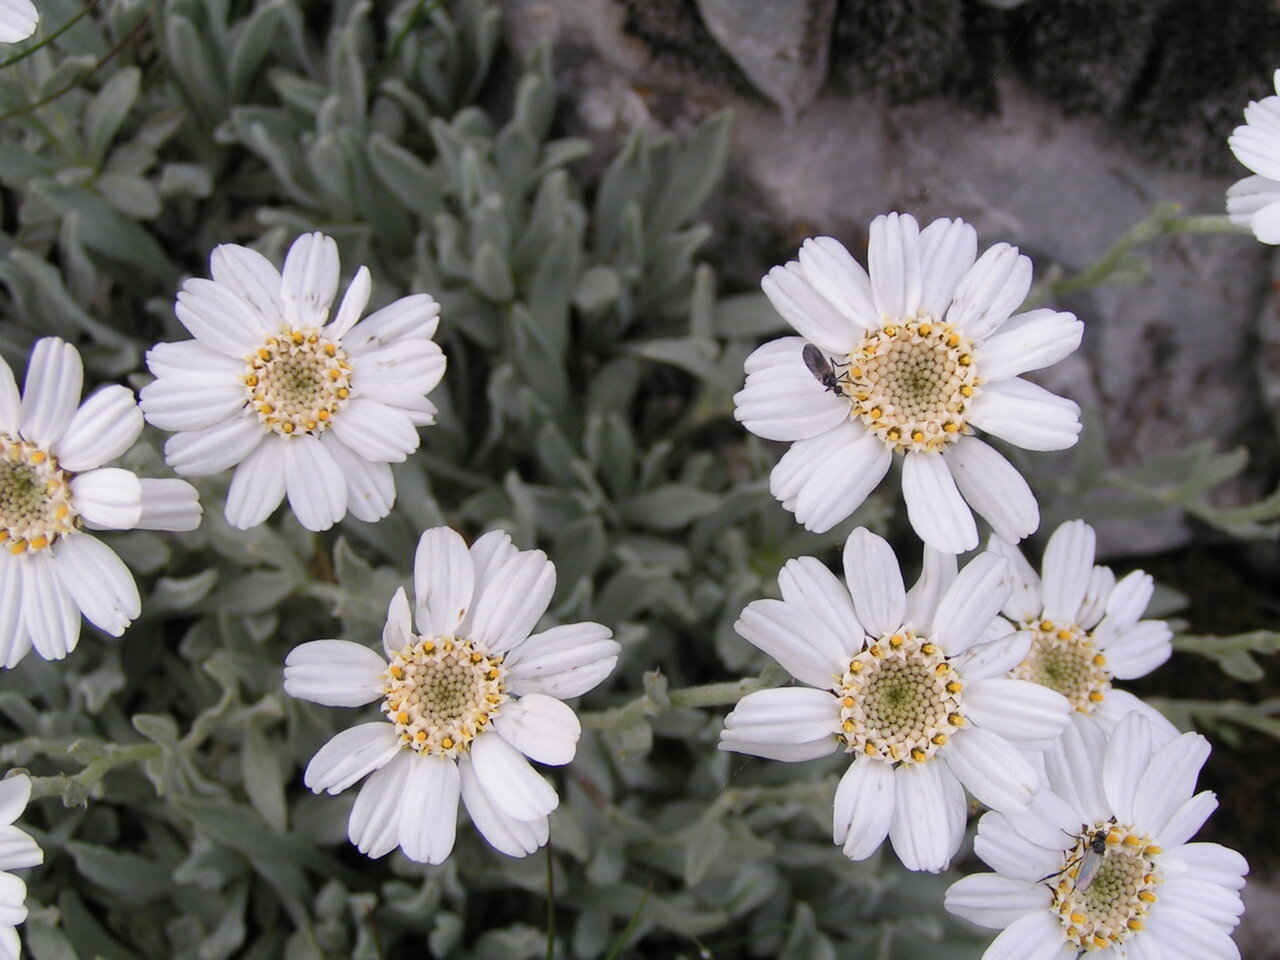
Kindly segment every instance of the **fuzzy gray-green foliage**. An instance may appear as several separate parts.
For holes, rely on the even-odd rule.
[[[171,306],[183,275],[207,275],[208,253],[219,242],[249,243],[277,259],[296,233],[317,228],[339,239],[346,277],[364,262],[374,271],[374,308],[413,290],[431,292],[443,305],[439,337],[450,364],[421,451],[396,470],[397,507],[376,526],[348,519],[328,535],[309,535],[288,516],[243,533],[221,519],[226,477],[200,483],[205,521],[194,534],[126,533],[109,539],[140,577],[144,614],[119,642],[86,628],[80,647],[61,664],[31,656],[0,678],[0,759],[35,775],[37,797],[23,820],[46,850],[46,865],[29,872],[32,914],[23,934],[35,960],[304,960],[422,956],[510,960],[546,955],[547,854],[507,859],[464,825],[454,855],[441,867],[361,857],[344,838],[353,794],[314,797],[301,786],[301,771],[317,747],[355,714],[291,701],[280,688],[283,657],[298,642],[329,636],[373,642],[422,529],[445,522],[471,536],[496,527],[548,552],[560,573],[549,621],[597,620],[612,626],[624,649],[616,674],[580,704],[585,730],[575,764],[554,774],[563,802],[552,819],[557,957],[977,957],[985,936],[942,913],[943,878],[904,873],[889,854],[851,865],[830,842],[831,797],[841,759],[790,766],[716,752],[723,707],[745,688],[782,681],[765,663],[731,628],[745,602],[771,592],[781,562],[807,552],[831,558],[855,519],[822,536],[807,534],[769,496],[766,475],[776,455],[729,418],[746,353],[785,326],[757,294],[722,297],[697,252],[709,233],[696,219],[725,162],[729,117],[715,116],[684,143],[635,133],[590,189],[573,170],[587,145],[555,136],[556,94],[545,52],[519,70],[500,51],[498,9],[482,0],[434,4],[105,0],[56,42],[0,70],[0,181],[5,186],[0,278],[8,292],[0,349],[18,371],[34,338],[53,332],[80,345],[92,381],[145,382],[140,355],[156,339],[185,339]],[[1169,470],[1123,478],[1137,501],[1192,504],[1225,470],[1207,449],[1185,459],[1186,496],[1165,497]],[[1066,511],[1105,473],[1096,456],[1056,482]],[[1198,649],[1245,673],[1266,637]],[[880,530],[902,529],[891,493],[878,493],[855,518]],[[151,430],[127,460],[145,475],[167,475]],[[72,0],[44,0],[46,34],[82,9]],[[1266,508],[1221,524],[1267,522]]]

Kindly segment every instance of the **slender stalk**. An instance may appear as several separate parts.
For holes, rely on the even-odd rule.
[[[15,64],[28,57],[52,43],[92,11],[100,0],[91,0],[88,4],[78,13],[56,30],[44,37],[36,44],[19,52],[0,62],[0,70]]]
[[[753,677],[735,681],[714,683],[672,690],[667,693],[665,702],[659,702],[647,693],[626,704],[601,711],[585,711],[579,714],[582,725],[587,728],[604,730],[621,729],[640,721],[643,717],[656,715],[667,709],[698,708],[736,704],[746,694],[777,685],[761,677]]]

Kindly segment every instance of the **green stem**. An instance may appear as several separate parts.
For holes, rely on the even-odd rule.
[[[113,745],[102,755],[89,762],[79,773],[69,776],[63,774],[46,777],[32,777],[32,799],[50,796],[66,797],[79,795],[90,790],[109,772],[115,767],[159,758],[162,754],[163,746],[148,742],[131,744],[123,746]]]
[[[87,6],[56,30],[43,38],[37,43],[0,62],[0,70],[15,64],[28,57],[52,43],[92,11],[100,0],[90,0]]]
[[[665,703],[645,694],[623,705],[602,711],[584,711],[579,716],[584,728],[606,730],[623,729],[636,723],[645,717],[660,714],[667,709],[698,708],[736,704],[746,694],[777,685],[759,676],[735,681],[722,682],[671,690],[666,694]]]

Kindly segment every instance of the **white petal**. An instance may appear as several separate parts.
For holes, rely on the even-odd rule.
[[[1025,681],[1005,678],[991,678],[970,683],[963,692],[963,706],[965,714],[978,725],[1016,744],[1056,740],[1069,720],[1070,706],[1064,697],[1045,687]]]
[[[1162,860],[1181,869],[1185,874],[1235,890],[1243,889],[1245,883],[1244,878],[1249,872],[1248,864],[1244,857],[1236,851],[1216,843],[1206,842],[1196,842],[1165,850]]]
[[[340,304],[333,321],[324,328],[323,335],[332,340],[340,340],[358,321],[368,303],[371,291],[371,276],[367,266],[361,265],[355,274]]]
[[[210,280],[192,277],[186,281],[177,296],[175,311],[177,318],[190,333],[206,347],[227,357],[241,360],[262,345],[266,337],[277,331],[266,323],[254,309],[230,289]]]
[[[1224,933],[1228,933],[1237,925],[1244,910],[1244,904],[1236,891],[1198,877],[1173,877],[1161,885],[1159,896],[1161,905],[1160,912],[1169,911],[1181,912],[1207,921]]]
[[[1065,939],[1064,929],[1053,911],[1045,910],[1026,914],[1013,922],[990,944],[983,955],[982,960],[1072,960],[1076,955],[1076,951]]]
[[[30,639],[23,620],[23,577],[26,561],[26,556],[14,557],[7,551],[0,551],[0,664],[9,669],[17,664],[30,648]],[[0,811],[4,807],[0,799]]]
[[[1081,813],[1072,804],[1051,790],[1042,789],[1036,795],[1025,811],[1002,814],[1009,828],[1029,842],[1053,854],[1061,867],[1063,854],[1075,844],[1083,830]]]
[[[0,431],[14,437],[19,433],[21,413],[21,399],[12,370],[7,362],[0,357]]]
[[[202,512],[196,489],[184,480],[140,478],[141,492],[141,515],[133,529],[159,530],[179,532],[194,530],[201,524]]]
[[[951,845],[948,826],[949,818],[947,810],[948,797],[943,789],[940,773],[942,764],[927,762],[920,764],[903,764],[893,771],[895,786],[894,808],[889,834],[895,853],[907,869],[937,873],[945,869],[956,851]]]
[[[227,378],[234,379],[247,373],[244,357],[230,357],[214,351],[193,339],[176,342],[164,342],[153,345],[146,353],[146,362],[149,370],[157,378],[181,376],[219,374]]]
[[[1042,563],[1044,617],[1054,623],[1075,624],[1090,582],[1096,549],[1096,536],[1094,530],[1081,520],[1073,520],[1061,525],[1055,530],[1046,547]]]
[[[108,547],[95,537],[83,533],[66,538],[53,546],[54,562],[51,568],[56,571],[67,594],[89,622],[112,636],[120,636],[141,611],[141,601],[132,573],[120,558]]]
[[[923,286],[920,303],[921,312],[933,318],[943,318],[950,305],[959,282],[974,264],[977,254],[977,236],[973,227],[961,220],[938,219],[932,222],[920,233],[922,282]]]
[[[47,337],[36,341],[29,361],[20,409],[20,432],[26,439],[45,449],[51,449],[65,432],[80,402],[83,379],[83,366],[80,355],[73,345],[54,337]]]
[[[868,251],[868,265],[874,302],[881,319],[905,318],[915,314],[920,304],[922,290],[921,271],[921,245],[917,221],[910,214],[892,213],[876,217],[870,225]]]
[[[413,757],[401,807],[401,818],[399,828],[401,848],[407,858],[414,861],[435,864],[442,863],[452,851],[455,837],[460,784],[459,771],[455,760],[440,756],[426,755]]]
[[[1229,138],[1228,145],[1239,161],[1255,173],[1273,180],[1280,179],[1280,132],[1276,128],[1274,120],[1275,98],[1269,97],[1251,103],[1245,110],[1246,124],[1236,127]]]
[[[144,387],[140,396],[141,409],[151,424],[165,431],[189,431],[205,428],[237,415],[245,408],[247,398],[243,384],[220,373],[184,374],[162,377]]]
[[[956,666],[967,683],[1005,675],[1025,659],[1030,650],[1032,635],[1025,631],[1012,631],[1004,621],[996,621],[1004,624],[1004,631],[1000,636],[974,644]]]
[[[988,539],[987,549],[1003,556],[1009,561],[1009,572],[1012,583],[1012,592],[1003,612],[1019,624],[1041,618],[1043,608],[1040,577],[1017,547],[994,535]]]
[[[857,346],[861,332],[858,326],[818,292],[806,278],[802,266],[793,260],[784,266],[774,266],[761,281],[762,289],[775,308],[802,337],[831,355],[849,355]]]
[[[25,906],[26,888],[25,882],[12,874],[0,873],[0,929],[12,929],[12,925],[23,922],[27,916],[27,907]],[[1,944],[0,949],[6,949],[9,944]],[[13,955],[16,960],[17,952]]]
[[[141,518],[142,510],[141,500],[142,488],[138,477],[129,471],[118,468],[99,468],[75,476],[70,483],[72,503],[84,520],[101,528],[126,530],[133,529]]]
[[[31,782],[28,776],[21,774],[0,778],[0,824],[11,825],[23,814],[30,799],[31,789]]]
[[[199,431],[175,434],[165,444],[165,461],[179,474],[185,476],[204,476],[219,472],[241,462],[257,448],[266,435],[257,418],[246,413]]]
[[[968,504],[990,524],[996,536],[1011,543],[1020,540],[1035,531],[1039,524],[1039,511],[1035,496],[1027,482],[1008,460],[986,443],[974,437],[963,437],[944,448],[943,457],[960,493]]]
[[[52,449],[62,469],[77,472],[91,470],[122,455],[134,444],[143,429],[143,417],[132,391],[122,386],[105,386],[87,398],[72,417],[66,431]]]
[[[77,646],[80,632],[81,620],[80,612],[64,589],[53,565],[55,560],[45,551],[27,554],[22,576],[23,590],[22,610],[25,627],[37,652],[46,660],[61,660]]]
[[[840,242],[830,237],[818,237],[805,240],[799,252],[799,260],[805,277],[821,295],[857,326],[865,330],[879,327],[880,316],[873,303],[871,284],[868,274]]]
[[[254,310],[263,330],[277,330],[285,316],[281,297],[282,281],[281,274],[269,260],[260,253],[248,247],[234,244],[222,244],[214,248],[210,256],[212,277],[215,282],[234,293]]]
[[[513,648],[504,659],[508,689],[518,695],[541,693],[561,700],[580,696],[597,686],[613,671],[621,647],[613,640],[610,629],[598,623],[585,622],[555,627],[533,635]]]
[[[1076,714],[1064,730],[1058,746],[1043,755],[1050,788],[1079,811],[1083,823],[1107,819],[1112,814],[1102,786],[1101,768],[1107,742],[1105,734],[1100,726],[1082,714]]]
[[[1018,378],[983,385],[968,412],[969,424],[1024,449],[1038,451],[1049,451],[1065,449],[1074,445],[1081,430],[1080,409],[1075,402],[1058,396],[1031,382]]]
[[[753,352],[746,361],[747,376],[744,388],[734,395],[734,417],[753,433],[766,439],[790,442],[815,437],[844,423],[850,416],[849,401],[824,388],[805,366],[802,353],[806,343],[801,337],[786,337],[766,343]]]
[[[264,522],[274,511],[285,495],[285,463],[286,455],[283,445],[288,441],[271,435],[258,445],[237,467],[227,492],[226,519],[231,525],[241,529],[248,529]]]
[[[794,511],[797,521],[813,532],[824,532],[851,515],[878,485],[888,471],[892,458],[889,448],[859,425],[846,421],[836,428],[813,438],[796,442],[775,467],[770,479],[773,495],[782,501],[784,508]]]
[[[340,793],[365,776],[384,767],[401,751],[402,747],[394,726],[386,721],[376,721],[358,725],[340,732],[326,742],[311,759],[304,773],[304,784],[314,792]]]
[[[284,464],[285,486],[290,505],[302,526],[313,531],[327,530],[345,515],[347,507],[347,484],[339,466],[325,446],[315,436],[299,436],[289,437],[284,446]]]
[[[548,815],[558,806],[558,798],[552,786],[530,766],[525,757],[496,733],[484,732],[477,736],[472,744],[471,755],[478,781],[488,797],[506,814],[517,819],[531,821]]]
[[[722,731],[718,749],[731,752],[741,753],[763,758],[785,762],[802,762],[828,756],[836,750],[837,742],[833,736],[824,736],[815,740],[797,744],[759,743],[740,739]]]
[[[970,340],[981,341],[992,335],[1011,315],[1026,298],[1032,279],[1032,265],[1028,258],[1019,254],[1017,248],[1004,243],[998,243],[987,249],[958,284],[951,306],[946,315],[947,322],[953,323]]]
[[[936,549],[957,554],[975,548],[978,543],[977,529],[971,510],[965,502],[943,457],[937,454],[912,452],[905,455],[902,473],[902,490],[912,528],[923,541]]]
[[[437,329],[440,306],[429,294],[419,293],[401,298],[370,315],[355,325],[342,339],[342,346],[349,356],[358,357],[387,345],[409,339],[431,338]]]
[[[482,535],[471,544],[470,552],[475,572],[475,594],[485,591],[498,573],[505,565],[518,556],[520,552],[513,542],[509,534],[501,530],[492,530]]]
[[[5,0],[0,7],[0,43],[15,43],[26,39],[34,34],[39,22],[39,13],[32,0]],[[12,955],[18,956],[15,948]]]
[[[806,608],[772,599],[763,599],[750,602],[733,626],[738,634],[774,659],[795,678],[812,687],[829,690],[848,665],[844,643]]]
[[[476,591],[473,601],[473,617],[470,624],[470,637],[482,641],[491,654],[504,652],[528,638],[539,620],[546,611],[555,589],[555,567],[541,550],[520,551],[492,575],[492,580]]]
[[[1209,923],[1191,915],[1170,909],[1162,909],[1158,907],[1153,910],[1150,925],[1144,935],[1158,942],[1165,960],[1240,960],[1239,948],[1227,934]]]
[[[974,844],[974,853],[988,865],[1003,875],[1026,883],[1039,884],[1056,875],[1063,867],[1064,857],[1061,851],[1048,849],[1035,843],[1013,829],[1005,815],[990,811],[980,818]],[[1078,829],[1078,824],[1072,823],[1070,829]],[[1064,835],[1063,840],[1070,843]]]
[[[1162,746],[1156,751],[1138,784],[1133,801],[1134,820],[1153,835],[1162,831],[1172,815],[1193,793],[1200,770],[1209,756],[1210,748],[1208,741],[1199,734],[1187,733]]]
[[[1102,765],[1102,782],[1107,801],[1118,821],[1131,824],[1138,822],[1134,810],[1134,800],[1139,782],[1150,762],[1153,746],[1150,724],[1139,714],[1133,714],[1120,722],[1110,734]]]
[[[418,629],[421,634],[441,637],[454,635],[472,603],[475,584],[473,563],[465,542],[459,534],[446,527],[436,527],[423,533],[417,546],[414,564],[414,585]]]
[[[505,702],[494,721],[494,730],[516,749],[537,762],[555,766],[567,764],[573,759],[582,728],[574,711],[558,699],[541,694],[529,694],[517,700]]]
[[[858,620],[871,637],[882,636],[900,629],[904,623],[906,608],[906,594],[897,558],[887,541],[860,526],[852,532],[843,549],[843,564],[846,579]]]
[[[345,480],[347,491],[347,507],[353,516],[366,522],[375,522],[387,516],[395,503],[394,479],[389,464],[372,462],[358,455],[337,438],[333,432],[326,430],[320,437],[320,441],[333,458]]]
[[[549,834],[549,823],[546,817],[525,821],[510,817],[491,799],[480,784],[469,756],[461,755],[458,761],[461,783],[461,798],[475,826],[490,844],[503,853],[513,857],[522,857],[534,852],[547,842]]]
[[[387,662],[373,650],[360,644],[342,640],[318,640],[304,643],[292,649],[285,659],[284,690],[291,696],[330,706],[358,707],[383,697]]]
[[[1098,644],[1105,652],[1108,668],[1114,677],[1121,679],[1131,679],[1146,675],[1168,660],[1172,652],[1171,638],[1173,634],[1165,621],[1141,621],[1121,634],[1107,638],[1105,644]],[[1100,628],[1105,627],[1107,622],[1105,618]]]
[[[857,618],[848,589],[822,562],[812,557],[800,557],[788,561],[778,575],[779,588],[784,602],[803,607],[813,614],[840,643],[844,656],[851,658],[862,648],[864,631]]]
[[[378,462],[401,462],[419,446],[420,439],[416,428],[405,413],[376,400],[355,396],[332,418],[330,428],[342,442],[366,459]]]
[[[10,825],[0,826],[0,869],[7,871],[35,866],[44,862],[43,852],[35,840],[23,831]]]
[[[995,810],[1005,812],[1024,810],[1040,787],[1040,780],[1034,768],[1009,741],[989,730],[974,725],[955,732],[940,755],[963,785],[976,799]]]
[[[1113,572],[1107,566],[1095,565],[1091,571],[1089,584],[1076,621],[1077,626],[1089,630],[1097,626],[1103,617],[1108,600],[1116,586],[1116,580]]]
[[[983,342],[976,352],[977,368],[987,382],[1006,380],[1026,372],[1041,369],[1056,363],[1077,349],[1082,339],[1083,325],[1073,314],[1042,308],[1015,316],[995,334]]]
[[[1226,206],[1230,220],[1237,225],[1252,228],[1259,242],[1275,245],[1280,242],[1280,183],[1260,176],[1252,176],[1245,178],[1228,188]]]
[[[445,357],[437,343],[426,339],[409,339],[365,353],[353,362],[353,383],[360,395],[395,405],[409,402],[412,397],[430,392],[441,380],[446,367]]]
[[[896,789],[892,765],[867,758],[855,758],[842,777],[836,790],[833,813],[833,839],[836,844],[842,846],[844,855],[854,861],[866,859],[878,849],[888,834],[894,811]]]
[[[361,852],[375,859],[384,856],[400,844],[401,808],[414,757],[412,751],[400,750],[392,760],[372,775],[361,788],[351,811],[348,823],[348,836]]]
[[[294,327],[311,328],[323,326],[328,316],[330,306],[336,293],[339,277],[339,256],[336,242],[328,236],[317,232],[298,236],[287,253],[282,273],[282,299],[286,318]]]
[[[1154,581],[1152,577],[1140,570],[1134,570],[1116,583],[1114,588],[1106,600],[1105,613],[1113,625],[1131,626],[1139,621],[1146,609],[1154,592]]]
[[[939,602],[930,637],[950,656],[957,656],[968,650],[990,627],[1007,600],[1011,589],[1007,577],[1007,560],[995,553],[983,552],[970,561],[959,573]]]
[[[988,929],[1003,929],[1021,917],[1032,912],[1049,910],[1051,895],[1045,886],[996,874],[986,873],[967,876],[956,882],[946,891],[944,905],[947,911]]]
[[[907,593],[905,622],[913,627],[917,634],[932,636],[935,616],[941,597],[949,588],[957,576],[957,560],[956,555],[937,550],[925,544],[923,551],[922,570],[917,581]]]
[[[826,736],[832,738],[833,749],[835,744],[834,736],[840,729],[838,702],[831,692],[802,687],[783,687],[756,691],[743,697],[725,719],[722,738],[743,743],[776,744],[799,744],[812,742]]]
[[[1181,731],[1156,709],[1127,691],[1121,690],[1114,687],[1107,692],[1103,701],[1091,715],[1109,733],[1130,713],[1136,712],[1141,714],[1149,721],[1155,746],[1161,746],[1181,735]]]
[[[383,648],[388,658],[393,654],[416,642],[416,639],[412,632],[412,624],[408,599],[404,587],[399,587],[389,604],[387,617],[382,634]]]

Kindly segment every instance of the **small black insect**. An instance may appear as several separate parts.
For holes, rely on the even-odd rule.
[[[1090,836],[1086,834],[1077,835],[1082,839],[1088,837],[1088,845],[1083,853],[1066,864],[1063,870],[1046,876],[1038,882],[1044,882],[1055,876],[1059,876],[1078,865],[1074,886],[1077,891],[1083,892],[1091,886],[1101,866],[1107,850],[1107,830],[1097,830]]]
[[[827,389],[839,396],[845,396],[840,386],[840,381],[846,374],[836,375],[828,358],[813,344],[806,343],[803,349],[803,359],[810,373]]]

